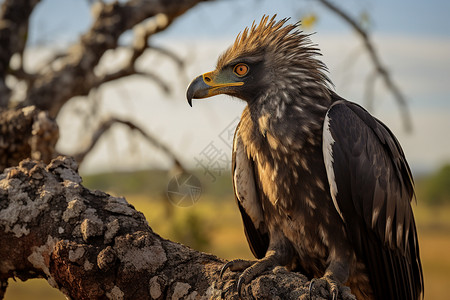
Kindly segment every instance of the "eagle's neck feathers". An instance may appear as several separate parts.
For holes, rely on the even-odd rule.
[[[330,90],[324,90],[320,87],[310,87],[304,95],[302,90],[295,90],[290,87],[299,86],[293,83],[292,85],[287,85],[282,89],[272,88],[270,93],[266,93],[262,95],[253,102],[249,103],[242,116],[244,120],[243,123],[251,123],[252,133],[252,139],[257,140],[261,138],[267,141],[273,150],[277,150],[274,141],[280,146],[289,150],[302,148],[307,145],[317,145],[321,143],[320,137],[324,118],[331,103]],[[274,81],[273,88],[278,84]]]

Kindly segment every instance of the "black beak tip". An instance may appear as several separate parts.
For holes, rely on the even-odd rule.
[[[195,78],[188,87],[187,91],[186,92],[186,96],[188,104],[192,107],[192,100],[194,97],[196,88],[195,85]]]
[[[192,100],[194,95],[192,94],[194,94],[191,89],[188,89],[186,95],[187,101],[190,106],[191,108],[192,106]]]
[[[188,104],[192,107],[192,99],[197,99],[209,97],[208,92],[211,88],[212,87],[205,83],[203,79],[203,75],[200,75],[193,80],[188,87],[186,92],[186,96]]]

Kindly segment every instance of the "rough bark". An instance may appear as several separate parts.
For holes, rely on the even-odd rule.
[[[36,161],[24,160],[16,167],[6,169],[0,177],[0,300],[6,290],[8,278],[18,277],[23,280],[38,277],[45,277],[50,285],[60,290],[71,299],[238,299],[236,288],[237,273],[227,271],[221,280],[218,272],[225,261],[212,255],[195,251],[187,247],[162,238],[152,231],[142,213],[138,212],[123,198],[114,197],[100,191],[91,191],[82,186],[76,163],[72,158],[59,156],[48,165]],[[307,278],[301,274],[289,272],[284,268],[279,267],[265,273],[244,287],[243,298],[268,299],[294,299],[305,298],[308,291]],[[327,291],[319,287],[312,292],[319,300],[328,297]]]
[[[18,165],[20,161],[26,158],[31,158],[49,163],[51,159],[56,155],[55,146],[59,136],[59,131],[56,122],[48,117],[47,113],[39,110],[32,106],[21,109],[0,110],[0,172],[4,170],[6,167]]]

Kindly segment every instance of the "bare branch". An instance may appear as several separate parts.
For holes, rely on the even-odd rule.
[[[36,74],[45,74],[47,69],[51,69],[53,68],[55,63],[61,60],[62,62],[68,55],[68,53],[63,50],[57,50],[57,52],[51,53],[53,54],[42,62],[38,64],[40,65],[36,67],[38,71],[37,70]]]
[[[385,66],[381,62],[379,57],[367,33],[358,23],[358,22],[351,17],[341,9],[337,6],[332,3],[328,0],[317,0],[321,3],[326,7],[339,16],[354,29],[363,41],[365,47],[368,52],[377,73],[382,77],[384,82],[386,86],[391,92],[394,96],[400,108],[402,116],[405,129],[408,132],[412,131],[412,123],[407,103],[405,98],[398,86],[395,84]]]
[[[126,66],[128,67],[119,70],[113,73],[106,74],[97,78],[92,82],[91,87],[91,89],[96,88],[103,84],[129,76],[137,74],[133,66]]]
[[[374,107],[374,90],[377,78],[378,73],[375,71],[369,73],[366,79],[365,97],[364,97],[366,102],[366,106],[369,111],[373,111]]]
[[[22,66],[18,69],[10,69],[10,71],[9,75],[11,75],[15,77],[16,79],[25,81],[29,87],[30,86],[31,86],[38,76],[36,74],[32,74],[27,72],[23,69],[23,66]]]
[[[136,74],[150,79],[155,83],[162,89],[164,93],[169,94],[170,94],[171,90],[171,87],[166,83],[158,76],[155,74],[151,72],[143,72],[137,71]]]
[[[95,80],[91,83],[90,89],[96,88],[105,83],[133,75],[141,75],[152,80],[166,93],[170,93],[170,86],[165,83],[160,77],[150,72],[137,71],[136,66],[136,61],[144,54],[145,50],[149,48],[148,40],[150,36],[166,28],[169,24],[166,16],[161,14],[160,14],[142,24],[136,25],[134,29],[135,35],[132,47],[127,47],[126,49],[131,51],[130,58],[124,67],[113,73],[106,74],[102,76],[97,76]]]
[[[181,171],[185,171],[186,170],[180,161],[177,157],[167,146],[162,143],[156,138],[142,129],[141,127],[130,121],[118,119],[119,118],[111,118],[103,122],[99,126],[92,136],[88,146],[82,151],[79,153],[74,155],[74,157],[78,163],[82,163],[87,154],[93,149],[103,134],[109,130],[115,123],[124,125],[128,127],[132,130],[136,130],[138,132],[153,146],[159,149],[167,155],[174,163],[174,167]]]
[[[179,70],[183,69],[185,66],[185,61],[178,56],[173,52],[165,48],[159,47],[160,46],[149,45],[149,49],[154,50],[164,55],[173,60],[176,64]]]
[[[136,25],[134,28],[135,35],[132,47],[127,47],[128,50],[131,50],[131,54],[129,59],[124,68],[112,73],[101,76],[92,83],[92,88],[99,87],[101,84],[133,75],[140,75],[152,80],[166,93],[170,92],[170,86],[163,81],[160,77],[153,73],[149,72],[138,71],[136,67],[136,61],[144,54],[146,49],[154,49],[172,59],[176,62],[178,67],[180,68],[184,67],[184,62],[173,53],[165,49],[157,47],[150,47],[148,41],[150,36],[158,32],[163,30],[169,26],[169,21],[165,15],[160,14],[141,24]]]
[[[118,44],[118,40],[123,32],[152,17],[157,24],[153,23],[152,31],[145,26],[151,27],[151,21],[144,24],[144,36],[154,34],[166,28],[179,16],[202,0],[163,1],[153,0],[130,0],[126,2],[115,1],[108,3],[97,2],[94,6],[96,18],[90,30],[82,36],[78,44],[72,47],[70,52],[64,60],[64,64],[58,71],[48,72],[42,75],[29,90],[26,99],[21,106],[34,105],[43,110],[48,110],[51,116],[56,116],[64,104],[71,98],[78,95],[86,95],[92,86],[96,85],[96,77],[93,70],[108,49],[115,49]],[[147,43],[133,45],[134,50],[133,55],[139,57],[141,51],[145,50]],[[161,20],[166,20],[162,24]]]
[[[142,55],[145,50],[149,47],[148,42],[149,37],[154,34],[164,30],[169,26],[172,21],[168,19],[166,15],[162,14],[158,14],[153,18],[144,22],[146,23],[136,25],[134,29],[135,37],[133,44],[134,53],[131,59],[132,62],[135,62],[138,57]]]
[[[189,63],[189,59],[187,58],[183,59],[173,52],[168,49],[162,47],[151,45],[149,45],[149,49],[154,50],[159,53],[171,59],[176,65],[178,69],[179,75],[186,83],[188,83],[190,79],[185,72],[185,66]]]

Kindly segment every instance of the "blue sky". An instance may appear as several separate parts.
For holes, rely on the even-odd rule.
[[[314,30],[320,32],[335,32],[346,31],[350,29],[339,18],[332,14],[319,3],[313,0],[283,0],[279,1],[269,0],[223,0],[202,3],[184,15],[166,32],[160,35],[172,36],[209,37],[219,34],[223,36],[233,36],[254,20],[265,14],[276,14],[280,17],[291,17],[295,19],[299,19],[306,14],[312,12],[319,16],[319,20]],[[450,8],[450,1],[444,0],[433,0],[429,1],[417,0],[341,0],[336,2],[345,10],[357,17],[363,12],[367,12],[371,16],[371,32],[410,35],[420,35],[450,38],[450,24],[449,20]],[[89,27],[91,20],[88,1],[72,0],[41,0],[31,18],[31,41],[54,41],[63,37],[72,40]]]
[[[430,171],[450,160],[450,70],[450,1],[386,0],[341,0],[336,2],[355,17],[366,11],[370,16],[370,32],[382,60],[391,72],[392,76],[406,95],[413,118],[415,130],[412,134],[406,134],[402,129],[399,111],[392,98],[380,82],[376,87],[376,105],[374,114],[389,125],[402,144],[413,170]],[[227,0],[202,3],[179,18],[169,29],[154,37],[154,41],[176,52],[182,57],[191,61],[185,74],[188,79],[213,68],[218,55],[231,43],[238,32],[265,14],[277,14],[278,18],[291,17],[293,22],[310,13],[318,15],[318,21],[313,28],[313,42],[318,43],[338,93],[350,100],[363,104],[363,88],[366,77],[371,68],[370,62],[361,50],[361,44],[348,26],[314,0]],[[163,79],[178,85],[169,100],[152,85],[141,80],[125,80],[104,88],[102,92],[109,101],[103,101],[103,110],[109,114],[132,118],[139,122],[150,132],[158,132],[164,142],[168,145],[188,163],[233,120],[238,117],[243,108],[242,102],[219,96],[204,102],[194,102],[194,108],[189,110],[185,102],[185,89],[189,81],[184,79],[174,82],[175,71],[165,72],[172,66],[158,62],[164,66]],[[42,0],[33,13],[30,26],[30,41],[32,45],[66,44],[77,40],[80,34],[86,31],[92,22],[87,1],[73,0]],[[110,145],[100,145],[85,162],[83,169],[100,170],[122,162],[136,167],[136,163],[124,160],[120,149],[115,152],[121,159],[111,158]],[[83,136],[74,134],[74,116],[68,113],[60,118],[61,137],[59,151],[68,154]],[[148,156],[150,149],[144,148],[140,162]],[[141,63],[154,71],[155,62]],[[155,157],[148,165],[161,161],[161,157]],[[167,113],[174,120],[168,123]],[[124,101],[124,94],[131,98]]]
[[[208,36],[215,33],[211,31],[217,31],[233,35],[243,27],[251,23],[255,16],[266,14],[277,14],[281,17],[289,16],[297,20],[311,11],[319,16],[319,21],[314,30],[324,32],[347,31],[348,27],[339,18],[332,14],[318,2],[311,0],[287,0],[281,1],[259,0],[251,1],[220,1],[216,3],[204,3],[199,5],[199,10],[188,12],[187,17],[180,21],[181,26],[174,26],[173,31],[191,34],[197,30],[200,34]],[[448,18],[450,11],[450,2],[445,0],[435,1],[398,1],[380,0],[374,1],[358,0],[335,1],[346,11],[357,17],[364,11],[368,13],[372,19],[373,31],[379,33],[384,32],[417,35],[418,34],[450,37],[450,25]],[[202,17],[206,17],[206,23]],[[228,21],[234,19],[232,23]],[[212,9],[213,5],[217,8]]]

